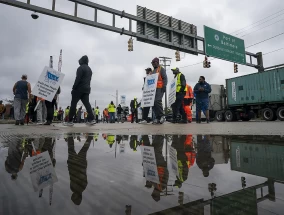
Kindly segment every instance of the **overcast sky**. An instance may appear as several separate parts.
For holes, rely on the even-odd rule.
[[[103,108],[112,100],[116,102],[112,96],[118,90],[120,95],[126,95],[128,104],[134,96],[141,98],[143,81],[144,69],[151,66],[150,61],[157,56],[173,57],[171,67],[181,67],[204,61],[204,55],[197,56],[181,53],[182,61],[175,62],[175,51],[139,42],[134,39],[134,52],[128,52],[127,42],[129,37],[83,25],[40,14],[39,20],[34,20],[30,17],[31,12],[5,5],[0,4],[0,69],[1,75],[0,98],[13,98],[12,89],[15,82],[19,80],[22,74],[26,73],[33,87],[44,67],[48,65],[50,56],[54,56],[54,68],[57,68],[60,49],[63,49],[63,59],[62,72],[66,74],[62,84],[62,94],[60,98],[60,106],[65,107],[71,104],[71,89],[74,81],[79,58],[83,55],[88,55],[90,61],[89,65],[93,71],[92,90],[90,97],[93,107],[96,99],[98,107]],[[136,5],[140,5],[184,21],[196,25],[199,36],[203,36],[203,24],[227,33],[231,33],[279,11],[284,9],[284,1],[278,0],[263,1],[253,0],[248,1],[244,0],[235,1],[221,0],[181,0],[177,1],[147,0],[91,0],[91,1],[136,15]],[[239,74],[233,74],[233,63],[213,59],[210,69],[204,69],[202,64],[182,68],[181,70],[185,75],[188,83],[194,85],[200,75],[204,75],[210,84],[226,84],[224,79],[256,72],[258,71],[253,68],[239,65]],[[284,12],[278,13],[279,17],[275,18],[260,25],[242,32],[239,36],[249,33],[244,39],[247,46],[283,32],[284,26],[282,21],[263,29],[253,32],[265,26],[284,18]],[[284,35],[245,50],[255,53],[261,51],[265,53],[284,47]],[[265,67],[283,63],[283,57],[284,50],[264,56],[264,63]],[[74,3],[64,0],[57,0],[56,8],[60,11],[71,14],[74,9]],[[84,8],[79,6],[78,16],[88,19],[92,19],[94,15],[92,9]],[[107,24],[112,24],[112,16],[99,11],[98,21]],[[31,0],[31,3],[39,6],[51,8],[51,0]],[[128,20],[117,18],[117,27],[127,27]],[[169,81],[173,78],[172,73],[168,70]]]

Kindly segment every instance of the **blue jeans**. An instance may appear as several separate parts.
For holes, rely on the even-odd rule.
[[[110,117],[110,121],[111,123],[115,122],[115,113],[113,112],[111,112],[109,113]]]

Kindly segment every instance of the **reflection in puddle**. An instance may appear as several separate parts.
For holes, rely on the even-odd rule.
[[[5,139],[0,144],[1,181],[0,186],[1,191],[0,198],[0,214],[137,214],[281,214],[284,208],[284,165],[283,160],[284,152],[283,137],[277,136],[235,136],[189,135],[122,135],[86,133],[71,133],[56,137],[22,137],[13,136],[9,140]],[[50,185],[34,193],[27,160],[40,155],[45,152],[49,153],[52,167],[55,171],[58,179],[57,183],[50,182]]]

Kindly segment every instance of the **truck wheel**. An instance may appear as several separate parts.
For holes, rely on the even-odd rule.
[[[266,108],[262,110],[262,115],[264,120],[269,121],[273,121],[275,119],[275,115],[274,111],[270,108]]]
[[[224,120],[224,115],[222,111],[217,111],[215,115],[215,119],[219,122],[223,122]]]
[[[281,107],[277,109],[277,114],[276,112],[277,117],[280,121],[284,121],[284,107]]]
[[[235,121],[236,120],[235,113],[233,111],[229,110],[227,110],[224,115],[225,115],[225,120],[229,122]]]

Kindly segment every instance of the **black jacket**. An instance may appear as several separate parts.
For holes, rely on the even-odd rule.
[[[136,101],[136,107],[135,109],[135,105],[134,100],[131,100],[130,106],[131,110],[132,111],[138,108],[140,106],[140,102],[139,104],[137,100]]]
[[[87,56],[85,54],[79,61],[80,66],[78,67],[75,81],[73,86],[73,90],[76,91],[83,93],[87,93],[90,94],[91,88],[90,84],[91,84],[92,75],[92,71],[88,64],[89,61]]]

